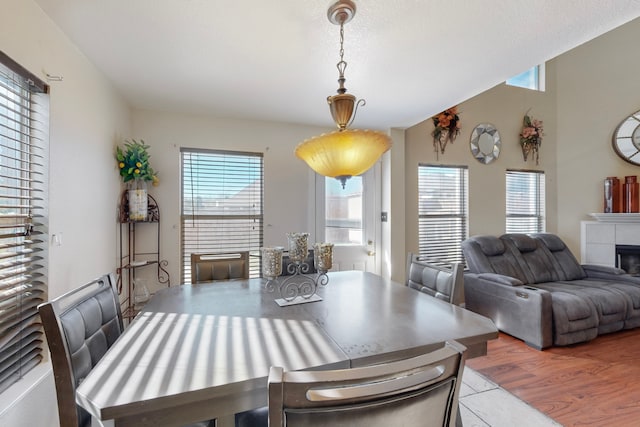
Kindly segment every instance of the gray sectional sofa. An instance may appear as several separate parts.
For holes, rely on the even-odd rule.
[[[561,239],[551,233],[528,234],[506,234],[502,236],[473,236],[461,244],[468,268],[464,275],[466,308],[491,318],[500,330],[524,341],[533,348],[542,349],[553,345],[560,346],[569,345],[590,340],[599,335],[640,326],[640,278],[629,275],[620,269],[606,266],[580,265]]]

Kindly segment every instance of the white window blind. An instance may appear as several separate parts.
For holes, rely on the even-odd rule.
[[[37,305],[46,300],[47,267],[47,230],[48,212],[47,208],[48,148],[48,86],[0,52],[0,383],[0,394],[43,359],[43,330],[37,310]]]
[[[423,257],[450,263],[455,262],[465,262],[461,249],[461,242],[468,237],[468,171],[466,166],[426,165],[419,165],[419,204],[418,208],[419,220],[419,253]]]
[[[543,171],[527,171],[507,170],[506,175],[506,233],[533,233],[545,231],[545,176]]]
[[[240,251],[249,251],[252,255],[257,255],[263,243],[263,157],[261,153],[244,153],[224,151],[187,149],[181,150],[182,178],[181,245],[183,283],[191,283],[190,260],[191,253],[214,253]],[[250,256],[250,277],[260,277],[259,256]]]

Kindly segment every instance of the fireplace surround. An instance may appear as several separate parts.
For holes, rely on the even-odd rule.
[[[581,226],[581,263],[586,264],[595,264],[623,268],[627,272],[630,264],[640,264],[640,214],[613,214],[592,214],[598,221],[582,221]],[[634,266],[638,271],[629,273],[640,275],[640,267]]]

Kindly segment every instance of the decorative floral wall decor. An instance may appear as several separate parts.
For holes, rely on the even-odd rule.
[[[152,181],[153,185],[156,186],[160,183],[156,173],[149,163],[148,144],[147,146],[141,138],[140,142],[133,140],[129,141],[125,139],[124,150],[116,146],[116,157],[118,164],[120,176],[123,178],[123,182],[126,183],[132,180]]]
[[[438,152],[444,154],[446,145],[449,142],[453,143],[460,131],[460,119],[457,110],[457,106],[454,106],[432,117],[432,120],[434,125],[434,129],[431,135],[433,136],[434,150],[438,156]]]
[[[520,135],[520,143],[522,148],[524,160],[526,163],[529,153],[533,152],[535,154],[536,166],[539,162],[539,150],[542,140],[542,136],[544,136],[543,129],[543,121],[531,118],[527,112],[523,119],[523,126]]]

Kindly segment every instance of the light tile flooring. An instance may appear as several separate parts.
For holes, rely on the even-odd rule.
[[[561,427],[561,425],[500,387],[472,369],[465,367],[463,375],[463,381],[460,392],[460,411],[464,427]]]

